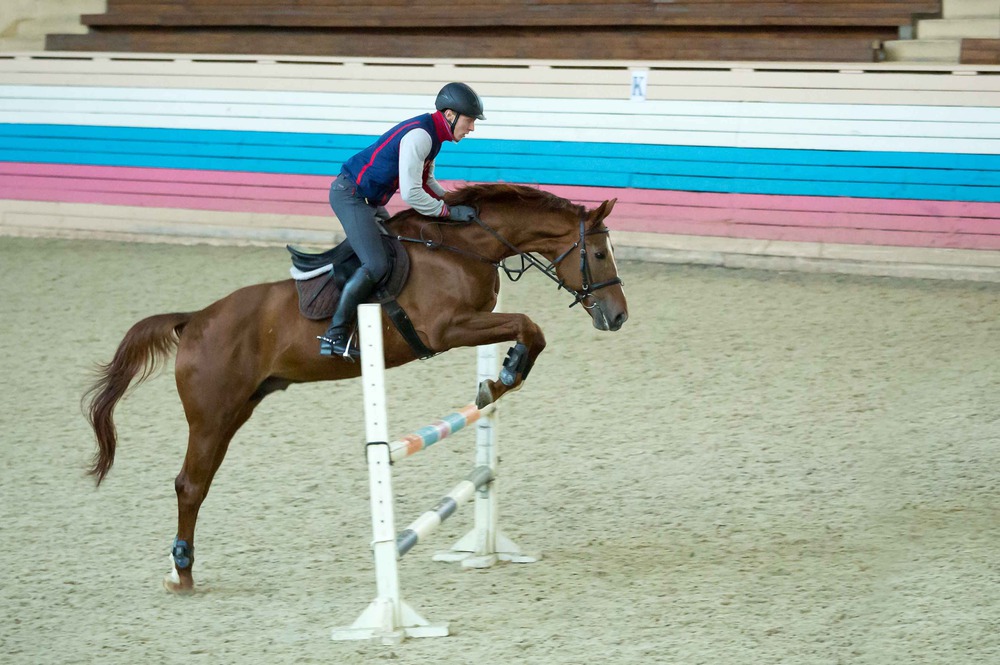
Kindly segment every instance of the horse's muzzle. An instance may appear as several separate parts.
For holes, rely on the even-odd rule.
[[[590,310],[594,327],[599,330],[608,331],[616,331],[620,329],[628,319],[628,312],[624,309],[619,309],[613,306],[609,306],[605,303],[598,301]]]

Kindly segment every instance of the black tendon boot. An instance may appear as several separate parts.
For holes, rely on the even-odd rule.
[[[343,287],[339,302],[333,315],[330,326],[324,335],[317,337],[321,340],[320,354],[329,356],[358,357],[360,353],[355,349],[349,349],[349,331],[356,318],[358,304],[364,303],[374,288],[375,282],[367,269],[361,267],[350,277]]]

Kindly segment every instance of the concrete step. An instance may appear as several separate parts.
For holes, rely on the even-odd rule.
[[[107,0],[35,0],[33,10],[30,15],[36,17],[59,16],[78,16],[82,14],[94,13],[98,14],[107,12]]]
[[[887,61],[959,63],[962,40],[921,40],[899,40],[887,41],[883,43],[883,51]]]
[[[26,44],[33,44],[29,50],[40,50],[44,48],[44,35],[49,34],[84,34],[87,30],[80,22],[80,14],[85,13],[103,13],[107,6],[106,0],[1,0],[0,13],[0,49],[23,51]]]
[[[43,38],[47,34],[85,34],[87,30],[86,26],[80,24],[79,15],[64,15],[25,19],[16,25],[16,37],[27,38]]]
[[[14,53],[44,51],[44,38],[5,37],[0,39],[0,53]]]
[[[942,14],[945,19],[965,18],[1000,18],[1000,0],[943,0],[943,7]]]
[[[916,35],[917,39],[958,39],[965,38],[1000,39],[1000,19],[974,18],[964,19],[936,19],[920,20],[917,25]]]

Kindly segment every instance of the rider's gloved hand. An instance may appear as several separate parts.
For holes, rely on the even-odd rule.
[[[462,222],[467,222],[474,221],[477,216],[477,212],[474,207],[465,205],[457,205],[449,208],[447,218],[451,220]]]

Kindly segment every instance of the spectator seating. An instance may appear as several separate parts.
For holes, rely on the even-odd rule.
[[[91,33],[84,35],[49,35],[46,46],[48,50],[189,53],[324,55],[363,57],[572,59],[820,61],[872,62],[881,41],[898,37],[900,27],[910,25],[915,14],[940,14],[941,0],[883,0],[879,1],[795,0],[780,2],[689,0],[472,0],[461,4],[448,0],[370,0],[364,3],[337,0],[108,0],[107,13],[82,16]]]

